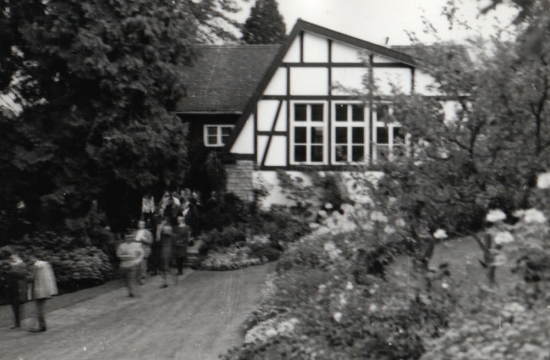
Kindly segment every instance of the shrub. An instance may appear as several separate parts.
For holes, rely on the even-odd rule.
[[[223,247],[228,247],[234,244],[241,242],[246,241],[246,234],[240,229],[233,227],[227,227],[220,231],[215,229],[201,236],[202,244],[199,250],[199,253],[205,255],[212,249]]]
[[[236,195],[232,193],[228,193],[224,195],[219,203],[209,209],[202,217],[202,226],[205,231],[209,231],[215,229],[219,231],[226,227],[236,227],[247,222],[249,218],[249,210],[245,203]]]

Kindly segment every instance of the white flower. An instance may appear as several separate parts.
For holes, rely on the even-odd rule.
[[[396,232],[394,228],[392,226],[386,225],[384,229],[384,232],[389,235],[394,234]]]
[[[550,172],[542,174],[540,174],[538,175],[537,182],[537,187],[541,189],[546,189],[550,187]]]
[[[490,210],[487,215],[486,218],[487,221],[491,222],[495,222],[506,219],[506,214],[500,210],[498,209],[494,210]]]
[[[346,214],[353,213],[355,210],[354,206],[350,204],[342,204],[340,207],[341,210]]]
[[[353,285],[349,280],[346,286],[346,287],[347,290],[351,290],[355,287]]]
[[[450,287],[449,284],[448,284],[444,282],[441,284],[442,288],[447,289]]]
[[[330,203],[327,203],[323,206],[327,209],[332,209],[333,207],[334,206]]]
[[[525,211],[524,220],[527,223],[543,223],[547,220],[546,219],[543,213],[540,211],[536,209],[529,209]]]
[[[376,304],[371,304],[369,307],[369,311],[372,312],[376,311],[378,309]]]
[[[522,218],[525,214],[526,213],[525,210],[516,210],[513,214],[513,216],[518,218]]]
[[[401,227],[405,227],[406,225],[405,221],[402,219],[398,219],[395,221],[395,225]]]
[[[324,284],[322,284],[318,286],[318,292],[320,293],[324,292],[325,288],[326,290],[326,285]]]
[[[316,229],[320,227],[320,224],[312,222],[310,224],[309,222],[309,227],[312,229]]]
[[[265,335],[268,337],[272,337],[277,335],[277,331],[275,329],[271,328],[265,331]]]
[[[370,216],[371,220],[376,221],[383,222],[387,222],[387,218],[384,214],[379,211],[373,211]]]
[[[441,229],[436,230],[433,235],[435,239],[444,239],[448,237],[445,230]]]
[[[321,211],[318,211],[318,215],[324,218],[327,217],[327,212],[323,210],[319,210]]]
[[[506,231],[505,231],[497,233],[494,237],[494,242],[497,244],[502,244],[509,243],[514,241],[514,237],[513,236],[510,232]]]
[[[341,306],[345,306],[347,303],[347,301],[344,294],[342,294],[344,293],[340,294],[340,298],[339,302]]]
[[[337,312],[333,314],[333,317],[336,322],[340,322],[342,317],[342,313],[338,312]]]
[[[323,178],[326,177],[326,173],[324,171],[320,171],[318,174],[319,176]]]

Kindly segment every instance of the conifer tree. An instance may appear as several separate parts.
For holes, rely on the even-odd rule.
[[[252,7],[251,12],[244,25],[242,39],[245,43],[252,44],[273,44],[282,43],[286,37],[286,27],[283,18],[279,12],[276,0],[257,0],[256,4]]]

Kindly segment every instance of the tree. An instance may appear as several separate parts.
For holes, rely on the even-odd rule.
[[[0,59],[0,91],[16,95],[22,110],[16,117],[1,116],[0,120],[3,136],[0,164],[0,207],[9,212],[20,200],[25,206],[28,222],[42,229],[57,229],[65,227],[67,219],[81,218],[89,214],[95,199],[107,214],[114,228],[122,229],[127,225],[129,208],[138,213],[141,192],[168,186],[178,181],[187,161],[186,125],[171,111],[179,99],[186,94],[178,73],[180,68],[192,62],[194,52],[192,46],[197,40],[208,41],[201,33],[224,35],[223,31],[205,27],[219,9],[218,5],[230,6],[234,1],[205,0],[201,3],[160,0],[55,0],[49,1],[33,0],[5,1],[0,2],[0,45],[2,52]],[[199,11],[203,14],[199,19],[195,16]]]
[[[245,43],[252,44],[273,44],[282,43],[286,37],[286,27],[283,18],[279,12],[276,0],[258,0],[252,8],[251,12],[244,25],[242,33],[242,39]]]

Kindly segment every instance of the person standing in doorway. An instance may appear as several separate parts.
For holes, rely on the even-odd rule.
[[[9,280],[8,281],[8,295],[14,316],[14,324],[10,329],[19,329],[21,326],[22,311],[21,313],[21,304],[27,301],[27,270],[25,264],[17,254],[13,253],[10,256],[10,267],[8,271]]]
[[[121,261],[120,268],[125,280],[125,284],[128,291],[128,296],[133,297],[138,297],[136,284],[137,280],[138,267],[139,267],[143,259],[144,251],[140,243],[135,242],[133,234],[129,234],[124,237],[124,242],[119,245],[117,249],[117,256]]]
[[[32,270],[32,274],[28,281],[32,281],[31,292],[31,297],[36,303],[37,309],[38,329],[29,330],[32,332],[43,332],[47,330],[45,318],[45,306],[46,300],[59,293],[58,292],[55,276],[51,266],[48,262],[39,260],[35,257],[31,257],[31,262],[33,263]]]

